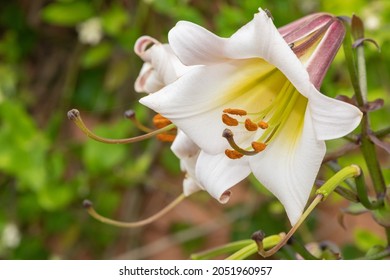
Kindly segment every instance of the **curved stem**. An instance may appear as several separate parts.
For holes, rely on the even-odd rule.
[[[130,138],[120,139],[112,139],[101,137],[93,133],[84,123],[78,110],[74,109],[73,109],[68,112],[68,118],[74,122],[88,137],[97,141],[109,144],[124,144],[137,142],[148,139],[159,134],[167,132],[177,127],[173,124],[171,124],[167,126],[160,129],[155,130],[149,133],[143,135]]]
[[[376,209],[383,205],[383,198],[376,200],[378,201],[373,202],[369,199],[365,185],[365,182],[363,173],[359,174],[361,175],[355,177],[356,187],[358,198],[359,198],[359,202],[366,208],[371,210]]]
[[[234,242],[214,248],[206,251],[194,254],[191,254],[191,259],[200,260],[205,260],[228,253],[241,250],[241,249],[250,245],[253,245],[253,240],[249,239],[247,240],[242,240]]]
[[[251,244],[250,244],[233,254],[227,258],[225,259],[228,260],[242,260],[258,252],[258,244],[252,240],[251,239]],[[265,237],[263,241],[264,250],[265,249],[271,248],[276,245],[281,241],[281,236],[279,235],[272,235],[274,236]]]
[[[84,201],[84,206],[87,210],[89,214],[97,220],[101,221],[103,223],[109,224],[117,227],[128,228],[134,228],[143,226],[151,223],[155,221],[177,206],[177,205],[185,199],[185,196],[186,195],[182,194],[179,196],[172,202],[164,208],[154,215],[146,219],[140,221],[134,222],[123,222],[110,219],[103,216],[96,212],[92,205],[93,204],[89,201]]]
[[[367,82],[364,57],[363,44],[357,47],[357,55],[352,51],[351,28],[347,22],[345,25],[347,32],[343,43],[343,47],[349,72],[352,84],[354,89],[357,102],[360,107],[364,108],[366,104],[367,86]],[[385,193],[386,187],[381,168],[378,160],[374,143],[369,139],[370,127],[369,116],[367,112],[363,112],[361,142],[361,149],[373,182],[373,185],[378,198],[382,197]],[[358,35],[364,37],[363,31],[362,29]]]

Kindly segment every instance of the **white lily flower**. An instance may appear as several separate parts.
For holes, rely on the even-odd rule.
[[[151,95],[143,98],[139,101],[170,120],[201,149],[196,162],[195,177],[204,188],[216,199],[226,201],[230,187],[247,176],[250,172],[282,202],[292,225],[296,223],[305,206],[326,150],[324,140],[339,138],[350,132],[359,124],[362,114],[356,107],[321,94],[317,89],[344,36],[343,26],[337,19],[329,15],[310,16],[287,26],[278,32],[269,16],[261,8],[250,23],[244,26],[229,38],[221,38],[199,26],[188,22],[180,22],[169,32],[169,44],[182,63],[193,68],[175,81]]]

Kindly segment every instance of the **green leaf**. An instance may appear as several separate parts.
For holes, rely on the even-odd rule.
[[[115,36],[120,35],[122,30],[129,21],[129,14],[121,6],[117,5],[114,5],[102,15],[102,21],[103,27],[106,33],[110,35]]]
[[[71,2],[58,2],[52,3],[46,6],[42,11],[41,17],[45,21],[52,24],[63,26],[73,26],[80,22],[89,18],[94,14],[94,10],[90,2],[82,1],[75,1]]]
[[[63,208],[70,203],[73,198],[73,190],[66,184],[61,185],[49,185],[44,187],[38,194],[38,202],[43,209],[51,211],[57,210]]]
[[[90,48],[85,52],[81,62],[84,67],[87,68],[91,68],[96,66],[104,62],[110,57],[112,49],[112,45],[106,41],[95,46]]]
[[[370,230],[362,229],[356,229],[354,233],[354,240],[355,238],[356,245],[359,249],[363,251],[367,251],[372,247],[375,245],[380,245],[385,246],[386,242],[380,237],[371,231]]]
[[[17,177],[21,187],[25,187],[37,191],[44,185],[47,179],[47,173],[45,164],[46,160],[46,155],[48,148],[48,142],[42,133],[39,132],[31,117],[25,112],[23,107],[17,103],[6,101],[0,104],[0,117],[1,121],[0,132],[0,170],[4,171],[8,174]]]
[[[83,161],[90,172],[96,174],[100,172],[111,172],[115,166],[119,164],[125,160],[127,153],[126,151],[132,146],[126,145],[113,145],[97,142],[92,140],[88,140],[85,144],[83,152]],[[121,121],[123,122],[118,122],[112,125],[103,125],[93,128],[96,134],[111,138],[121,138],[125,137],[129,129],[130,124],[125,120]]]

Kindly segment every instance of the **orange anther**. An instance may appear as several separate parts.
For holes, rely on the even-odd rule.
[[[156,114],[153,118],[153,123],[155,127],[160,129],[161,128],[165,127],[171,124],[172,122],[168,119],[159,114]]]
[[[231,150],[227,149],[225,151],[225,155],[231,159],[238,159],[244,156],[242,155],[244,154],[242,154],[235,150]]]
[[[268,123],[263,121],[260,121],[258,124],[258,125],[261,129],[265,129],[269,127]]]
[[[265,149],[267,145],[265,143],[259,142],[252,142],[251,144],[253,149],[257,152],[261,152],[261,151],[265,150]]]
[[[247,115],[247,112],[244,110],[240,109],[236,109],[226,108],[228,109],[224,109],[223,112],[229,114],[243,116]]]
[[[249,131],[256,131],[258,128],[258,126],[252,121],[248,118],[245,121],[245,128]]]
[[[175,139],[176,135],[174,134],[159,134],[155,137],[159,140],[163,142],[173,142]]]
[[[226,114],[222,114],[222,119],[223,123],[224,123],[229,126],[236,126],[238,125],[238,121],[235,119]]]

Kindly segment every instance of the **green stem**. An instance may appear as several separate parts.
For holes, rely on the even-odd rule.
[[[253,242],[253,243],[245,247],[225,259],[228,260],[241,260],[245,259],[250,256],[255,254],[257,251],[257,246],[255,242]]]
[[[373,183],[373,186],[376,192],[378,199],[384,195],[386,190],[386,186],[385,182],[379,162],[376,150],[375,145],[369,138],[368,134],[370,130],[369,123],[369,118],[367,113],[364,113],[362,121],[362,130],[361,149],[364,158]]]
[[[390,227],[385,227],[385,231],[387,243],[387,245],[389,248],[390,251]]]
[[[235,242],[230,243],[219,247],[213,248],[213,249],[191,255],[191,259],[200,260],[204,260],[211,259],[213,258],[224,254],[233,252],[241,250],[244,247],[246,247],[252,244],[253,244],[253,240],[249,239],[247,240],[242,240]]]
[[[258,248],[256,242],[255,243],[252,239],[250,244],[238,251],[233,254],[227,258],[225,259],[230,260],[241,260],[245,259],[250,256],[257,253],[258,252]],[[268,249],[273,247],[277,245],[280,242],[281,238],[279,235],[272,235],[274,236],[265,237],[263,241],[263,243],[264,249]]]
[[[317,258],[308,251],[305,246],[304,246],[293,237],[291,237],[288,243],[303,259],[308,260],[318,260],[318,258]]]
[[[371,201],[368,196],[366,187],[363,173],[359,174],[361,175],[355,177],[356,186],[358,198],[359,198],[359,202],[366,208],[371,210],[376,209],[383,205],[383,199],[378,199],[378,201],[372,202]]]
[[[329,162],[325,165],[335,173],[339,172],[341,169],[340,165],[336,162],[332,161]],[[352,190],[355,191],[356,189],[355,185],[353,184],[351,180],[348,179],[343,182]]]
[[[346,61],[351,80],[352,86],[353,86],[357,102],[358,102],[359,106],[363,106],[364,102],[364,100],[362,96],[359,79],[356,60],[355,55],[352,48],[351,29],[349,23],[345,22],[346,34],[346,35],[343,42],[343,48],[346,59]]]
[[[382,129],[374,133],[376,137],[377,136],[379,138],[385,137],[386,136],[390,134],[390,127],[389,127]]]
[[[345,188],[341,186],[337,186],[335,190],[334,189],[335,193],[336,193],[348,200],[352,202],[358,203],[360,201],[358,196],[355,192]]]
[[[325,200],[328,197],[330,193],[332,193],[337,186],[348,178],[359,176],[361,172],[360,168],[356,165],[352,165],[345,167],[338,172],[324,183],[316,192],[317,196],[319,194],[323,195],[323,199],[321,200]]]
[[[361,257],[363,258],[358,258],[358,260],[380,260],[386,257],[390,256],[390,247],[387,247],[387,248],[380,252],[372,255]]]
[[[365,65],[364,51],[360,50],[364,46],[362,45],[357,47],[357,61],[352,48],[351,29],[349,24],[345,24],[347,33],[343,43],[343,47],[352,85],[354,89],[357,102],[360,107],[364,108],[366,104],[367,85]],[[371,176],[376,193],[378,198],[384,195],[386,187],[383,176],[376,153],[375,146],[371,141],[368,134],[370,131],[369,117],[367,112],[363,112],[362,122],[361,149],[368,169]]]

